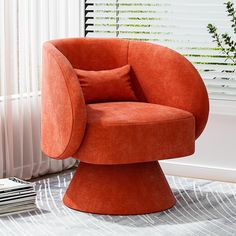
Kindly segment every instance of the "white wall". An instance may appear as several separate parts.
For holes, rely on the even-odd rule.
[[[173,159],[161,162],[165,174],[184,176],[196,178],[212,179],[222,181],[236,182],[236,102],[229,102],[211,101],[211,110],[207,126],[203,133],[196,142],[196,147],[195,154],[191,156],[182,158]]]

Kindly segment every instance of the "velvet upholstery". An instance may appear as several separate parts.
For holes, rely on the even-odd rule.
[[[110,40],[105,39],[83,38],[72,38],[66,39],[53,40],[49,42],[52,44],[68,59],[74,69],[75,68],[85,70],[93,70],[97,71],[102,70],[107,70],[117,68],[128,64],[127,56],[128,54],[128,49],[129,41],[125,40],[109,39]]]
[[[79,166],[64,196],[63,201],[66,205],[73,209],[88,212],[95,212],[101,214],[126,215],[135,214],[141,214],[165,210],[172,207],[176,201],[161,169],[159,164],[156,162],[149,162],[133,164],[119,165],[97,165],[84,163],[82,162]]]
[[[43,54],[43,70],[42,93],[42,106],[41,129],[41,147],[45,154],[53,158],[59,159],[63,159],[73,155],[78,149],[83,138],[87,119],[86,108],[81,88],[77,77],[71,65],[62,53],[56,49],[51,43],[44,43]]]
[[[138,101],[133,90],[130,75],[130,65],[126,65],[121,67],[109,70],[91,71],[76,69],[74,69],[79,79],[80,83],[86,103],[102,102],[107,101]]]
[[[109,102],[107,103],[99,103],[87,105],[87,116],[88,116],[86,132],[81,146],[75,155],[73,156],[84,162],[96,164],[121,164],[130,163],[151,161],[190,155],[194,153],[195,133],[195,120],[191,113],[178,109],[166,106],[154,104],[137,102]]]
[[[78,169],[64,197],[64,203],[69,207],[82,211],[106,214],[138,214],[164,210],[172,206],[175,201],[159,165],[154,161],[185,156],[193,154],[195,141],[202,132],[207,122],[209,109],[208,96],[203,82],[199,74],[190,62],[175,51],[159,45],[149,43],[119,39],[71,38],[54,40],[45,43],[43,49],[42,115],[41,119],[42,135],[42,151],[52,158],[63,159],[71,156],[81,161]],[[127,65],[131,66],[131,81],[137,101],[124,101],[116,102],[108,101],[101,103],[86,104],[79,80],[74,69],[91,71],[112,70]]]
[[[209,107],[207,91],[203,82],[199,74],[192,64],[188,60],[178,53],[172,50],[162,46],[144,42],[142,43],[133,41],[129,43],[128,58],[128,64],[132,65],[133,73],[136,89],[136,94],[139,95],[140,100],[144,100],[150,103],[154,103],[179,108],[190,112],[194,115],[196,123],[196,138],[199,137],[205,126],[208,118]]]

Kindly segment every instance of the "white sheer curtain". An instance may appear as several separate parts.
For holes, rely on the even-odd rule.
[[[40,102],[41,52],[42,42],[51,39],[69,37],[79,37],[81,32],[80,29],[81,2],[77,0],[0,0],[0,177],[15,176],[26,179],[47,173],[59,171],[74,165],[75,161],[71,159],[60,161],[50,159],[42,154],[40,150]]]

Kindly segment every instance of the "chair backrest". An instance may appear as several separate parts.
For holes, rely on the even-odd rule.
[[[113,39],[105,39],[83,38],[72,38],[68,39],[63,39],[51,41],[54,45],[70,62],[74,68],[86,70],[103,70],[116,68],[127,64],[127,54],[129,41],[125,40]]]

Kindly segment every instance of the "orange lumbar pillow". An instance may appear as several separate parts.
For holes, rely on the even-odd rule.
[[[132,88],[131,79],[129,74],[130,72],[130,65],[126,65],[121,67],[109,70],[92,71],[88,71],[79,69],[74,69],[79,79],[83,92],[86,103],[105,102],[110,101],[138,101]]]

